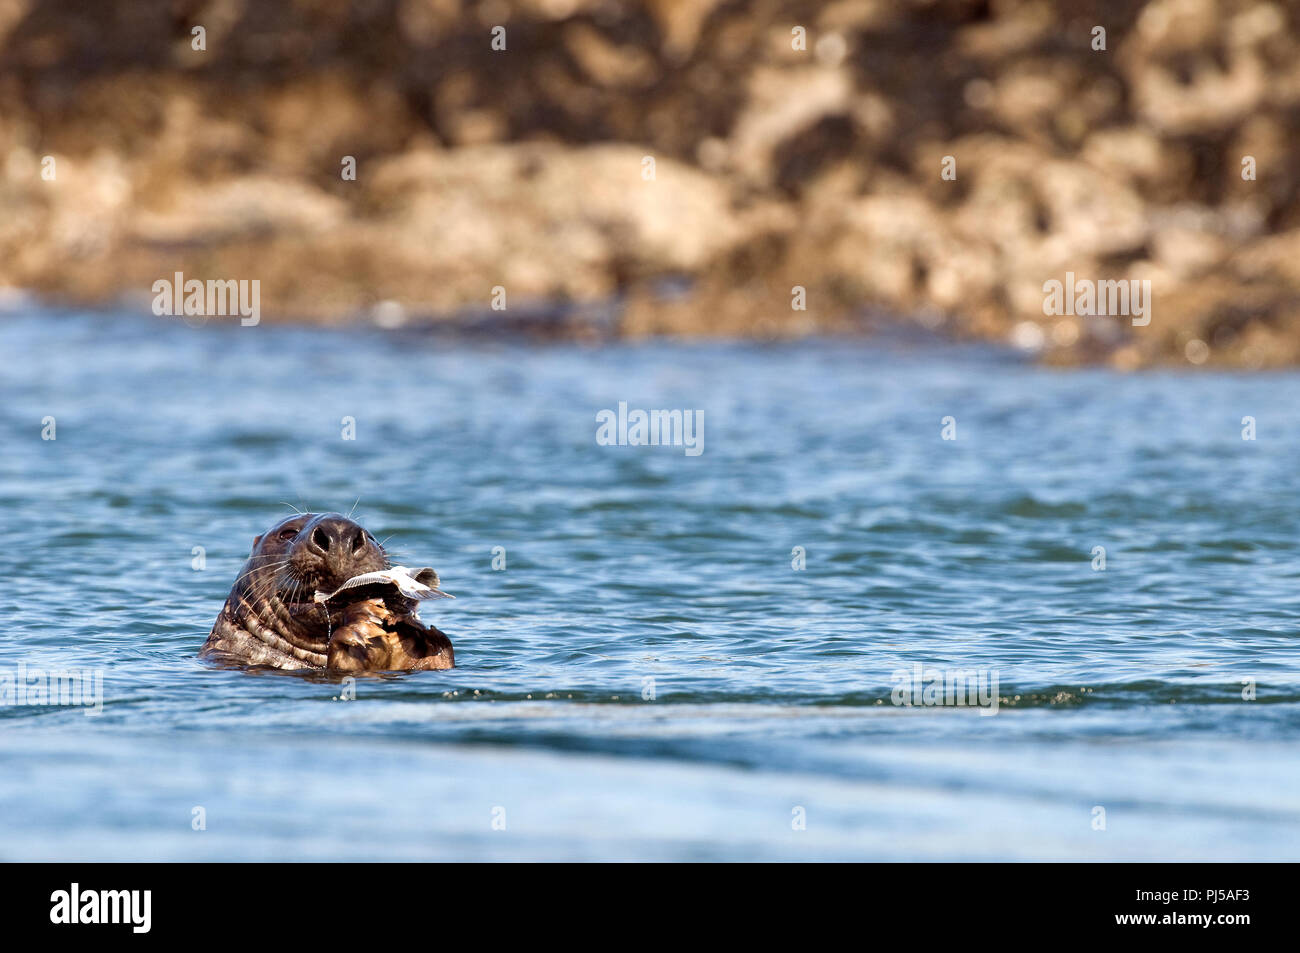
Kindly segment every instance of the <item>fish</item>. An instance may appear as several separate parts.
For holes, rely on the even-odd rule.
[[[374,586],[394,586],[404,598],[418,601],[433,598],[456,598],[439,588],[440,580],[436,571],[427,567],[416,569],[400,566],[395,566],[388,569],[365,573],[350,578],[332,592],[315,591],[314,602],[324,603],[338,598],[351,590]]]

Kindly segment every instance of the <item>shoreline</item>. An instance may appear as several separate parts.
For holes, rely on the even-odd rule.
[[[725,333],[704,329],[636,335],[618,332],[615,303],[607,302],[597,309],[568,306],[564,303],[520,307],[515,314],[463,309],[453,314],[407,313],[400,320],[371,311],[329,317],[268,313],[255,325],[241,328],[239,315],[206,317],[199,321],[181,316],[151,314],[146,297],[136,296],[105,302],[83,303],[0,288],[0,324],[17,315],[62,317],[88,314],[107,320],[124,317],[143,323],[175,323],[196,330],[216,325],[255,334],[260,327],[288,330],[413,335],[454,343],[490,342],[510,346],[530,346],[575,344],[599,347],[622,344],[671,344],[775,346],[834,341],[865,345],[875,343],[888,352],[969,351],[984,353],[1010,362],[1055,370],[1107,370],[1130,374],[1178,372],[1256,375],[1295,372],[1300,367],[1285,365],[1253,368],[1221,364],[1196,365],[1182,359],[1129,366],[1103,360],[1085,361],[1053,359],[1052,352],[1021,347],[1012,340],[947,333],[944,328],[918,318],[865,310],[830,326],[811,325],[783,336]],[[589,319],[593,310],[603,315],[600,320]]]
[[[1226,8],[1161,0],[1128,0],[1106,17],[1057,18],[1049,5],[791,3],[770,7],[710,3],[511,5],[509,48],[494,50],[474,4],[374,4],[308,23],[296,8],[239,4],[198,50],[185,20],[51,0],[0,20],[0,245],[0,281],[83,305],[113,301],[176,272],[216,281],[259,280],[265,310],[331,325],[391,303],[412,313],[440,317],[516,302],[561,301],[580,311],[619,299],[618,336],[701,335],[779,340],[854,328],[876,308],[956,338],[1013,343],[1052,365],[1300,367],[1300,12],[1253,0]],[[1045,287],[1075,275],[1097,284],[1137,282],[1150,289],[1142,328],[1047,309]],[[605,335],[604,324],[583,318],[567,333]]]

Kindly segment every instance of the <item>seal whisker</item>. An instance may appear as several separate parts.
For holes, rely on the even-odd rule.
[[[281,601],[290,604],[294,602],[299,583],[299,578],[290,565],[285,573],[274,582],[273,588],[269,587],[267,592],[285,590],[285,597]]]
[[[246,577],[253,573],[262,569],[268,569],[271,567],[265,567],[259,566],[248,570],[240,575],[235,581],[234,585],[236,586]],[[275,567],[275,571],[278,572],[289,561],[285,559],[280,567]]]
[[[259,601],[267,599],[279,591],[286,588],[292,576],[286,575],[285,571],[288,567],[287,562],[281,565],[273,575],[268,575],[266,579],[261,582],[252,595],[254,601]]]

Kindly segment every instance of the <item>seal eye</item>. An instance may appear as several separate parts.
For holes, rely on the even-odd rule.
[[[278,534],[278,538],[285,541],[292,540],[298,535],[298,531],[293,529],[285,529]]]

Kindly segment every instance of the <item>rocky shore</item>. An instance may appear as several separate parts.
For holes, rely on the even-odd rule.
[[[564,334],[785,336],[868,329],[888,314],[950,336],[1008,342],[1054,364],[1278,366],[1300,364],[1300,7],[1252,0],[1084,0],[1080,2],[603,0],[310,0],[284,5],[225,0],[88,4],[63,0],[0,0],[0,286],[29,289],[56,301],[150,308],[151,284],[176,272],[203,278],[259,279],[265,320],[399,323],[489,320]],[[1087,280],[1150,282],[1149,323],[1114,314],[1044,313],[1044,284],[1070,275]]]

